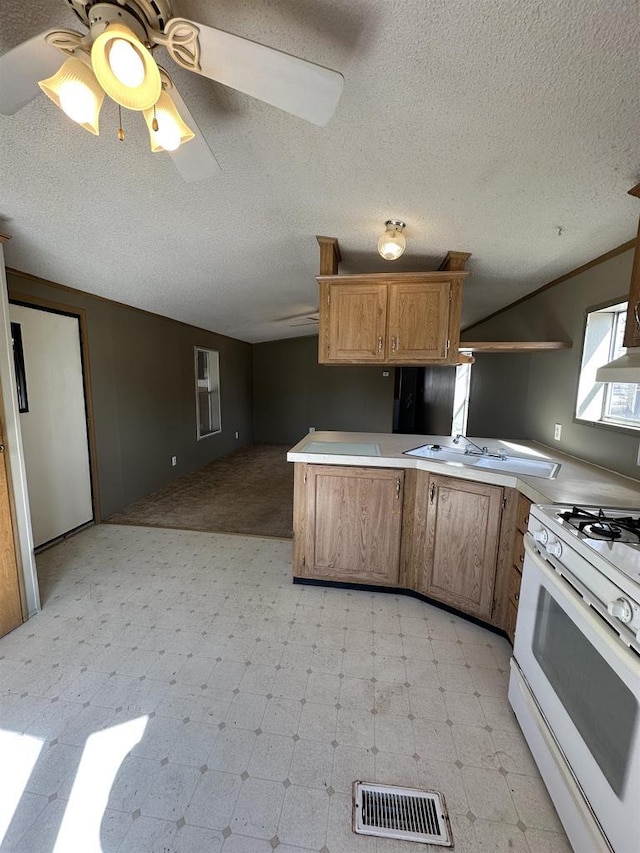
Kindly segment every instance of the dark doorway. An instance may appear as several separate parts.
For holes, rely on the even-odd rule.
[[[431,366],[403,367],[395,369],[393,425],[393,433],[446,435],[450,435],[453,415],[456,370],[455,366],[435,367]]]

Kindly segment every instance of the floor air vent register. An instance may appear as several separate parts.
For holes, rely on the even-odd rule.
[[[436,792],[393,786],[378,785],[361,782],[353,782],[353,829],[356,833],[449,847],[453,846],[452,834],[443,796]]]

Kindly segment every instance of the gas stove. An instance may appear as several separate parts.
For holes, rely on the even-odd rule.
[[[584,597],[624,640],[630,641],[640,653],[640,510],[631,509],[548,505],[536,505],[531,509],[529,529],[537,550],[562,574],[579,588]]]
[[[588,509],[583,507],[575,506],[570,510],[563,511],[558,513],[559,517],[573,527],[587,539],[602,541],[618,542],[624,544],[640,545],[640,514],[633,515],[620,510]]]
[[[640,602],[640,510],[592,507],[550,506],[543,505],[532,508],[533,515],[554,534],[558,542],[564,542],[576,550],[599,570],[613,581],[622,585]],[[546,545],[545,533],[540,530],[537,535],[533,533],[535,540]]]

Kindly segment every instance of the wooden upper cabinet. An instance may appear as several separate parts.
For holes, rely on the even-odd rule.
[[[358,276],[320,276],[319,362],[327,364],[454,364],[458,361],[459,328],[464,271],[440,271],[427,273],[373,274]]]
[[[402,363],[446,360],[449,336],[449,310],[451,295],[451,282],[423,282],[419,283],[401,283],[388,286],[388,361]]]
[[[385,284],[378,283],[364,284],[344,284],[340,283],[332,286],[325,300],[329,309],[327,318],[328,322],[328,361],[357,361],[361,363],[380,360],[383,351],[385,336],[387,309],[387,289]]]
[[[341,466],[308,465],[306,469],[305,539],[301,570],[303,576],[341,581],[393,585],[398,583],[401,539],[404,473],[403,469],[364,468]]]
[[[498,486],[433,475],[428,479],[429,497],[423,551],[424,558],[421,591],[433,598],[463,611],[487,620],[491,618],[502,510],[503,489]]]

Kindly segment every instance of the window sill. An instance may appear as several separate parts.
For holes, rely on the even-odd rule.
[[[577,417],[573,417],[573,422],[577,424],[600,428],[620,433],[637,436],[640,435],[640,425],[636,427],[629,425],[624,425],[606,421],[595,421]]]

